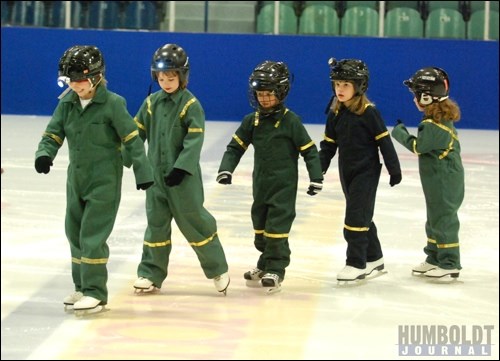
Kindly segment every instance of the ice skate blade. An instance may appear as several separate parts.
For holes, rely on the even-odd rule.
[[[435,284],[439,284],[443,285],[448,284],[463,284],[463,281],[460,280],[456,277],[442,277],[438,278],[430,277],[421,277],[424,278],[427,282],[428,283]]]
[[[437,279],[448,278],[448,275],[450,278],[457,279],[459,276],[459,272],[455,272],[453,273],[449,273],[439,276],[431,276],[427,274],[423,274],[429,279]]]
[[[365,278],[361,279],[351,280],[337,280],[337,286],[343,288],[355,287],[363,285],[367,283]]]
[[[86,309],[74,310],[74,313],[77,318],[88,317],[95,316],[103,313],[108,311],[110,310],[104,306],[106,305],[99,305],[94,308],[88,309]]]
[[[412,270],[412,276],[419,277],[423,277],[425,276],[425,272],[420,272]]]
[[[281,292],[282,288],[280,283],[278,286],[279,287],[264,287],[266,295],[269,295]]]
[[[358,278],[352,279],[341,279],[337,278],[337,281],[342,282],[352,282],[364,280],[366,278],[366,274],[362,274],[357,277]]]
[[[262,286],[260,280],[246,280],[246,286],[252,288],[262,288]]]
[[[152,286],[148,288],[135,288],[134,293],[136,295],[148,295],[155,294],[159,293],[160,289],[154,286]]]

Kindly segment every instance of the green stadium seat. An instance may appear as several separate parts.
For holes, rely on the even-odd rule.
[[[372,8],[366,7],[353,7],[346,10],[344,15],[341,20],[341,35],[354,36],[378,36],[378,12]]]
[[[291,6],[284,4],[280,4],[279,27],[279,34],[297,34],[297,17],[294,10]],[[270,34],[274,34],[274,13],[275,9],[274,4],[267,4],[262,7],[257,17],[257,33]]]
[[[387,12],[384,25],[384,32],[385,36],[390,37],[415,38],[422,38],[424,27],[422,18],[417,10],[410,8],[395,8]]]
[[[300,18],[299,29],[299,34],[331,35],[338,35],[340,22],[336,12],[334,8],[330,6],[317,4],[312,4],[305,7]]]
[[[430,12],[425,24],[425,38],[438,38],[461,39],[465,39],[465,23],[462,16],[458,10],[440,8],[442,9],[437,9]]]
[[[473,13],[468,24],[467,32],[468,36],[468,39],[483,40],[484,38],[484,31],[485,11],[481,10]],[[497,40],[499,39],[499,33],[498,29],[499,25],[499,13],[496,11],[490,11],[489,32],[488,39]]]
[[[378,5],[378,1],[346,1],[346,9],[352,8],[355,7],[365,7],[370,8],[374,10],[377,10]]]

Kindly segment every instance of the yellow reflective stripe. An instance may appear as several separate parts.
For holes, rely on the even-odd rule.
[[[77,264],[81,264],[81,260],[77,258],[72,257],[71,260],[71,262]]]
[[[331,143],[336,143],[334,139],[327,137],[325,133],[324,136],[324,140]]]
[[[280,123],[283,118],[281,119],[280,119],[275,123],[274,127],[277,128],[279,127]],[[284,116],[289,110],[287,107],[284,112],[283,116],[284,118]]]
[[[426,119],[422,121],[422,122],[434,124],[436,126],[447,132],[451,137],[450,144],[449,142],[448,148],[441,153],[438,158],[441,159],[445,158],[453,148],[453,144],[455,140],[458,141],[458,136],[454,133],[452,129],[440,123],[435,122],[431,119]]]
[[[151,116],[152,116],[151,103],[151,97],[150,94],[147,98],[146,103],[147,101],[147,113]]]
[[[369,229],[369,227],[353,227],[346,225],[344,225],[344,228],[351,231],[357,232],[361,232],[368,231]]]
[[[130,134],[129,133],[126,137],[122,138],[122,142],[125,143],[137,136],[139,133],[139,131],[137,130],[132,131]]]
[[[278,234],[276,234],[272,233],[264,232],[264,236],[270,238],[286,238],[290,235],[288,233]]]
[[[146,246],[153,248],[158,247],[162,247],[167,246],[171,244],[171,240],[166,240],[168,241],[157,242],[153,243],[145,241],[144,242],[143,244]]]
[[[254,230],[255,234],[264,234],[264,230]]]
[[[58,136],[52,133],[44,132],[43,135],[48,137],[52,139],[58,143],[60,145],[64,144],[63,143],[62,139]]]
[[[314,145],[314,141],[312,141],[307,144],[299,148],[299,151],[302,151],[307,149]]]
[[[390,132],[386,131],[385,132],[380,134],[375,137],[375,139],[376,141],[384,137],[389,135],[389,133]]]
[[[454,248],[459,247],[459,243],[458,242],[454,243],[438,243],[436,240],[428,238],[427,241],[428,243],[435,244],[437,248],[443,249],[450,248]]]
[[[187,101],[182,110],[179,116],[181,120],[183,119],[186,113],[188,108],[196,101],[196,98],[191,98],[191,99]]]
[[[437,248],[454,248],[459,247],[459,243],[451,243],[447,244],[437,244]]]
[[[203,133],[203,129],[201,128],[188,128],[188,133]]]
[[[244,150],[247,150],[248,148],[248,146],[244,144],[244,142],[235,134],[234,133],[233,138]]]
[[[436,122],[431,119],[426,119],[421,122],[430,123],[431,123],[435,125],[444,130],[450,134],[452,138],[458,141],[459,140],[458,136],[454,133],[452,129],[440,123],[438,123]]]
[[[213,240],[213,239],[217,234],[217,232],[216,232],[208,238],[202,241],[198,242],[189,242],[189,244],[193,247],[198,247],[203,246],[209,242]]]
[[[144,131],[146,131],[145,126],[141,123],[137,117],[134,117],[134,121],[138,128]]]
[[[256,112],[255,114],[254,123],[254,127],[256,127],[259,125],[259,121],[260,115],[259,117],[259,112]]]
[[[420,154],[417,150],[417,144],[416,140],[413,140],[413,151],[416,155],[420,155]]]
[[[108,260],[108,258],[95,259],[85,258],[87,257],[82,257],[81,260],[82,263],[91,264],[106,264]]]

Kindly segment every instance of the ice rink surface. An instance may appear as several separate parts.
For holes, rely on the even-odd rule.
[[[217,218],[219,235],[229,262],[231,281],[227,296],[217,293],[212,281],[205,278],[194,253],[174,225],[169,275],[158,295],[136,296],[132,287],[140,259],[146,220],[144,207],[145,193],[136,189],[132,170],[124,171],[122,200],[114,230],[109,240],[111,253],[108,265],[109,312],[79,318],[63,309],[62,299],[72,291],[69,246],[64,234],[65,186],[68,155],[66,143],[61,149],[49,175],[37,174],[34,169],[34,154],[49,117],[1,115],[1,165],[5,171],[1,177],[1,299],[2,307],[1,360],[136,359],[180,360],[295,359],[499,359],[499,131],[458,129],[466,177],[464,202],[459,212],[462,271],[455,282],[434,282],[411,274],[411,267],[424,261],[425,231],[425,204],[419,178],[417,157],[395,142],[403,170],[403,182],[391,189],[387,172],[383,167],[374,217],[383,248],[387,274],[352,286],[337,285],[336,274],[344,266],[346,245],[343,236],[344,199],[339,180],[336,159],[326,176],[323,192],[313,198],[307,195],[308,180],[304,161],[299,160],[300,176],[296,218],[290,234],[291,258],[282,292],[267,296],[263,289],[246,287],[242,274],[255,266],[258,254],[253,245],[253,231],[250,217],[253,152],[249,149],[234,174],[232,186],[218,185],[215,180],[220,159],[238,123],[208,121],[201,163],[205,186],[205,207]],[[405,356],[398,346],[404,330],[414,329],[443,330],[463,347],[458,356]],[[317,145],[322,138],[323,126],[307,124],[306,128]],[[483,347],[465,347],[468,340]]]

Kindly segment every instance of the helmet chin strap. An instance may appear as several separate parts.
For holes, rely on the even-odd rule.
[[[71,91],[71,88],[68,86],[58,97],[58,99],[62,99],[65,95]]]
[[[94,84],[91,77],[90,79],[89,77],[88,81],[90,82],[91,86],[90,90],[94,89],[101,82],[103,78],[102,74],[99,75],[99,80]]]
[[[447,99],[448,99],[449,96],[439,97],[441,98],[435,97],[433,97],[430,95],[422,93],[420,96],[419,103],[420,105],[425,106],[433,103],[434,102],[441,102]]]

